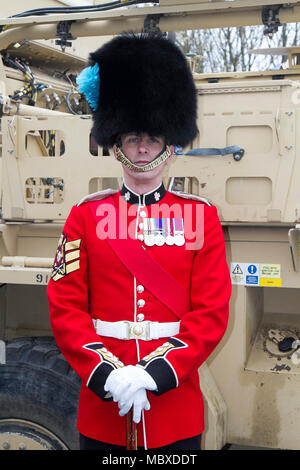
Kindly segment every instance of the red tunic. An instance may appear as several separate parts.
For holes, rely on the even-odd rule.
[[[230,277],[225,255],[225,247],[222,229],[215,207],[200,201],[184,198],[167,191],[161,200],[154,204],[143,206],[125,202],[118,191],[113,196],[117,208],[116,215],[151,256],[189,293],[191,308],[182,315],[179,333],[170,338],[162,338],[149,341],[139,340],[121,340],[97,335],[91,318],[112,322],[122,320],[135,321],[143,315],[145,320],[164,322],[178,322],[176,315],[133,276],[116,255],[106,240],[100,239],[89,205],[96,205],[108,215],[109,207],[105,206],[107,199],[87,201],[73,207],[63,229],[48,290],[51,325],[58,345],[67,360],[82,379],[78,413],[78,430],[85,436],[108,443],[126,446],[126,419],[118,414],[118,405],[107,397],[103,387],[108,375],[114,368],[139,362],[156,381],[158,389],[156,393],[148,392],[151,409],[144,412],[144,418],[138,426],[138,445],[148,448],[160,447],[176,441],[201,434],[204,428],[204,413],[203,400],[199,385],[198,367],[206,360],[223,336],[228,322],[228,308],[231,291]],[[143,241],[143,220],[151,218],[162,218],[166,221],[178,216],[177,209],[181,212],[184,224],[185,244],[181,246],[174,245],[148,246]],[[108,236],[120,236],[118,224],[114,224],[111,215],[102,219],[101,234],[107,229]],[[169,208],[174,212],[167,214]]]

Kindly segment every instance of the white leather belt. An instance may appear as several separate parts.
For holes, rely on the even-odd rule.
[[[165,337],[169,337],[179,333],[180,321],[164,323],[148,321],[135,322],[125,321],[109,322],[98,319],[97,320],[93,319],[94,326],[97,334],[101,336],[105,336],[125,340],[136,339],[148,341]]]

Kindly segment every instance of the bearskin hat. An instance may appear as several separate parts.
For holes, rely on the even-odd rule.
[[[197,125],[197,93],[189,64],[180,49],[172,42],[161,34],[145,33],[138,35],[131,33],[125,33],[116,37],[91,54],[89,59],[91,67],[98,64],[100,77],[100,89],[97,109],[93,113],[93,124],[92,133],[99,146],[112,147],[117,141],[119,135],[131,132],[144,132],[154,136],[164,136],[167,144],[185,147],[195,138],[198,132]]]

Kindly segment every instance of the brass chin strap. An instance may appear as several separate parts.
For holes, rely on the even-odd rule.
[[[120,147],[116,146],[116,152],[117,160],[119,161],[128,168],[136,172],[145,172],[151,170],[155,168],[167,160],[167,158],[171,155],[171,151],[169,147],[170,146],[166,146],[165,150],[160,153],[153,161],[147,164],[139,166],[133,163],[127,158],[123,152]]]

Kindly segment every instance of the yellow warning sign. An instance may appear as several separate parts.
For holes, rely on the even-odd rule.
[[[260,285],[262,286],[277,287],[281,287],[282,285],[281,272],[281,265],[279,264],[260,264]]]

